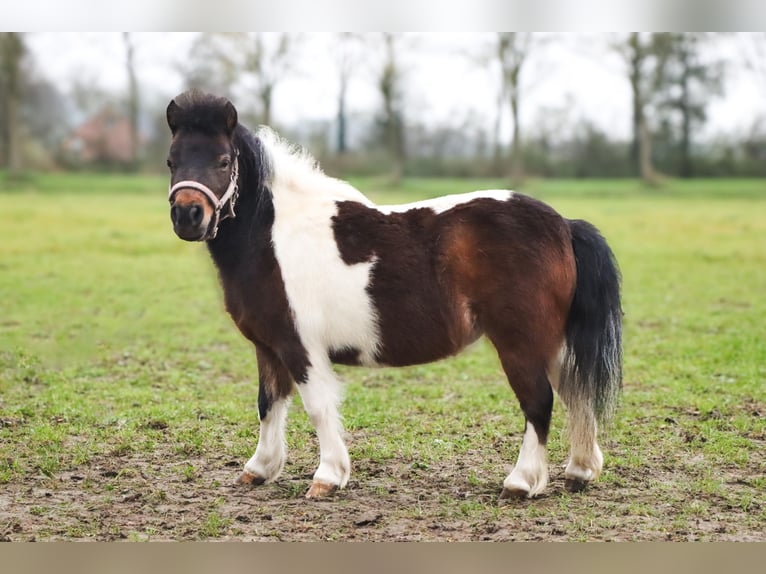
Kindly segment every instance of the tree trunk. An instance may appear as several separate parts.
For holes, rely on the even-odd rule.
[[[507,99],[513,128],[511,147],[510,164],[502,173],[507,176],[515,183],[519,183],[524,177],[521,128],[519,119],[520,99],[520,74],[529,50],[531,38],[528,34],[514,33],[498,33],[496,55],[499,61],[501,74],[500,101]],[[499,118],[502,114],[498,113],[498,122],[496,126],[496,142],[499,138]]]
[[[267,84],[263,86],[260,92],[261,106],[261,124],[271,127],[272,105],[272,101],[273,85]]]
[[[21,62],[24,52],[23,42],[19,33],[3,33],[0,42],[2,72],[5,96],[2,101],[4,106],[3,115],[5,122],[2,132],[5,154],[5,164],[12,175],[22,168],[20,123],[19,118],[21,94]]]
[[[632,159],[637,162],[636,169],[641,178],[650,185],[659,184],[660,178],[653,165],[651,134],[646,116],[646,108],[648,99],[650,95],[645,85],[646,81],[644,66],[646,55],[652,50],[642,42],[638,33],[631,33],[627,42],[629,50],[628,56],[629,70],[629,78],[631,86],[633,99],[633,130]]]
[[[652,152],[651,135],[647,123],[646,118],[642,115],[639,121],[639,145],[640,175],[643,181],[651,185],[655,185],[659,183],[659,178],[657,173],[654,168],[651,157]]]
[[[340,88],[338,96],[337,127],[337,132],[336,147],[338,155],[344,155],[347,151],[347,126],[346,103],[346,97],[348,81],[346,77],[342,75],[341,77]]]
[[[394,34],[386,33],[384,37],[386,48],[386,59],[380,80],[379,85],[384,103],[384,131],[389,154],[393,164],[392,179],[394,183],[400,182],[404,174],[406,159],[406,152],[404,138],[404,122],[402,113],[398,104],[399,93],[401,78],[401,73],[396,58]]]
[[[524,170],[522,152],[521,131],[519,121],[519,108],[518,85],[514,85],[510,102],[512,115],[513,127],[513,138],[511,150],[510,173],[511,181],[517,183],[522,181],[524,177]]]
[[[139,94],[137,78],[135,72],[134,51],[134,47],[129,33],[125,32],[123,35],[126,51],[126,68],[128,79],[129,88],[128,111],[130,125],[131,167],[134,171],[138,167],[139,149]]]
[[[493,165],[495,170],[500,170],[501,166],[502,147],[500,138],[502,115],[502,111],[505,104],[505,93],[503,88],[498,94],[497,105],[497,109],[495,118],[493,138]]]
[[[641,70],[643,62],[643,58],[639,41],[638,33],[632,33],[628,41],[630,49],[629,70],[629,78],[631,87],[633,111],[632,122],[632,130],[631,159],[636,176],[642,174],[641,153],[641,125],[643,113],[643,102],[641,96]]]
[[[689,56],[685,48],[681,46],[679,57],[682,70],[681,73],[681,94],[679,104],[680,111],[682,116],[682,129],[680,147],[681,156],[680,161],[680,177],[689,178],[693,176],[693,168],[691,160],[691,128],[692,118],[691,99],[689,81]]]

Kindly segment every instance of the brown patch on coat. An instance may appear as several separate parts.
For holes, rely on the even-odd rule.
[[[294,380],[289,370],[273,351],[265,346],[261,345],[256,347],[256,354],[258,363],[259,383],[258,403],[260,420],[265,420],[274,402],[280,399],[289,397],[293,390]]]
[[[345,347],[341,349],[330,349],[328,354],[332,363],[353,366],[357,366],[361,364],[359,359],[360,357],[360,352],[358,349],[350,347]]]
[[[564,340],[568,311],[574,294],[576,273],[568,223],[550,207],[534,199],[516,194],[500,209],[490,209],[489,205],[463,212],[460,226],[454,227],[450,265],[453,278],[470,301],[479,323],[496,348],[504,370],[527,418],[534,426],[540,440],[544,443],[547,437],[553,400],[552,390],[547,375],[547,367],[559,351]]]
[[[341,256],[347,264],[376,260],[368,290],[377,312],[382,344],[377,359],[384,364],[395,366],[429,362],[455,353],[485,332],[494,344],[510,382],[528,419],[534,423],[541,441],[547,436],[553,397],[545,368],[558,352],[564,340],[568,310],[574,293],[576,272],[568,223],[548,205],[517,193],[505,202],[485,197],[461,204],[438,214],[426,207],[389,215],[355,202],[340,202],[332,225]]]
[[[333,220],[333,229],[341,258],[349,265],[375,259],[368,291],[377,311],[382,345],[375,359],[384,365],[401,366],[430,362],[454,354],[479,335],[465,325],[467,304],[445,279],[440,268],[442,244],[439,218],[431,209],[421,208],[402,213],[385,214],[359,203],[346,201],[338,203],[338,211]]]

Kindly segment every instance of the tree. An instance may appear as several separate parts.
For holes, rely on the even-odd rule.
[[[703,62],[701,55],[701,50],[705,44],[714,41],[710,34],[690,33],[671,34],[670,39],[668,61],[665,67],[664,89],[667,95],[661,96],[661,106],[668,110],[677,112],[680,116],[680,140],[679,144],[680,160],[680,176],[685,177],[693,177],[693,166],[691,154],[692,136],[694,130],[707,119],[706,109],[712,98],[723,94],[723,68],[720,62]]]
[[[0,121],[0,137],[3,154],[0,165],[6,166],[12,174],[21,168],[21,149],[20,116],[22,93],[22,61],[26,52],[22,34],[9,32],[0,34]]]
[[[128,116],[130,125],[131,153],[133,168],[137,167],[139,151],[139,109],[140,105],[138,85],[135,68],[135,60],[134,55],[135,49],[133,41],[130,33],[124,32],[123,37],[126,53],[126,71],[128,79]]]
[[[383,62],[378,75],[377,86],[383,102],[383,108],[380,123],[386,148],[393,163],[392,177],[395,182],[400,181],[404,174],[406,159],[406,145],[404,128],[405,124],[403,108],[403,91],[404,77],[403,70],[400,64],[398,52],[399,36],[391,33],[383,33],[384,53]]]
[[[746,67],[762,85],[766,89],[766,33],[762,32],[752,33],[739,33],[738,38],[744,61]]]
[[[631,155],[636,171],[645,182],[655,185],[659,180],[659,175],[654,166],[652,158],[652,146],[649,116],[653,109],[653,105],[665,78],[665,67],[670,53],[671,35],[667,33],[630,33],[626,39],[614,46],[625,62],[628,79],[631,87],[633,110],[633,136],[631,150]]]
[[[233,41],[227,33],[205,33],[197,34],[190,48],[188,56],[179,66],[187,89],[197,89],[223,95],[232,98],[234,86],[239,79],[238,66],[242,65],[231,53]]]
[[[337,116],[336,151],[340,156],[348,151],[347,133],[348,123],[347,96],[350,81],[358,61],[358,57],[355,52],[356,45],[361,38],[356,34],[345,32],[339,35],[335,50],[339,84],[337,99]]]
[[[497,101],[497,110],[494,130],[495,152],[495,162],[499,164],[501,155],[500,130],[503,108],[508,105],[511,117],[513,134],[511,147],[510,170],[509,174],[512,180],[517,181],[523,179],[523,161],[521,131],[519,116],[521,94],[520,85],[520,75],[530,50],[532,37],[530,33],[506,32],[497,34],[495,49],[495,58],[499,68],[500,76],[500,88]]]
[[[184,70],[188,86],[233,96],[236,90],[241,90],[241,101],[247,101],[246,94],[256,93],[258,101],[258,109],[253,119],[258,123],[271,125],[274,94],[279,83],[294,70],[294,57],[298,47],[298,37],[287,33],[206,33],[199,36],[192,47],[190,60],[194,63]],[[245,105],[240,105],[245,111],[244,116],[248,115]]]

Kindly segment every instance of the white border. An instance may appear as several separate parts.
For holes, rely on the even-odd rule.
[[[0,3],[0,28],[9,31],[291,31],[404,31],[461,32],[510,30],[601,32],[614,31],[755,31],[766,28],[766,11],[761,0],[452,0],[388,0],[384,2],[372,0],[147,0],[108,3],[103,0],[26,0],[21,3],[4,0]]]

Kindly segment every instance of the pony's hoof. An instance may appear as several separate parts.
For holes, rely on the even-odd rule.
[[[582,480],[577,478],[565,478],[565,489],[571,493],[575,493],[583,491],[588,487],[589,481]]]
[[[305,496],[308,499],[319,499],[328,497],[332,494],[337,490],[337,486],[335,485],[317,481],[313,481],[311,486]]]
[[[235,484],[237,485],[256,486],[263,485],[266,481],[266,479],[260,476],[251,473],[245,470],[238,478]]]
[[[529,492],[523,489],[517,488],[510,488],[504,487],[500,497],[501,500],[514,499],[524,499],[529,498]]]

